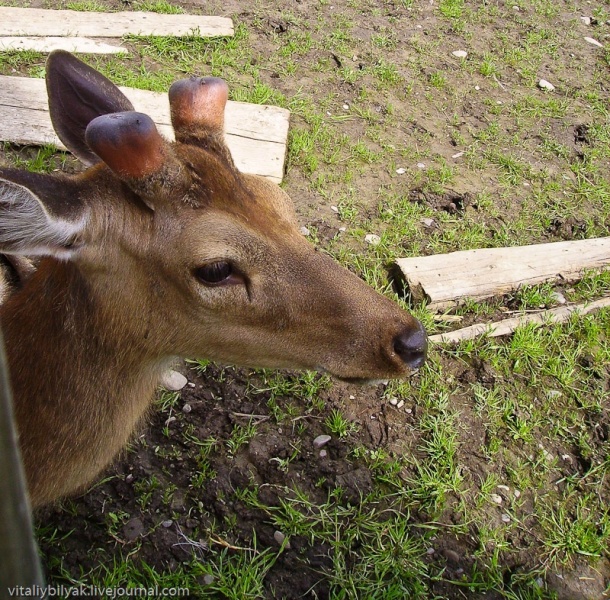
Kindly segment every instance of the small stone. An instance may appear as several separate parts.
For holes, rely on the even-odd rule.
[[[593,38],[589,37],[584,37],[584,40],[590,44],[603,48],[605,46],[598,41]]]
[[[513,8],[513,10],[518,11],[520,10],[520,7],[516,5],[514,5]]]
[[[521,492],[519,490],[515,489],[513,492],[513,493],[515,497],[515,498],[519,498],[521,496]]]
[[[178,391],[184,388],[188,382],[187,378],[179,372],[172,370],[170,370],[162,376],[160,383],[162,387],[169,391]]]
[[[342,108],[345,110],[349,110],[349,104],[345,103],[346,104],[343,104]]]
[[[125,480],[127,483],[131,483],[134,479],[134,478],[133,474],[128,474],[125,479]]]
[[[278,530],[277,529],[274,533],[274,540],[280,545],[284,542],[285,538],[285,535],[281,532]]]
[[[348,229],[347,228],[343,226],[344,227],[340,227],[339,230],[339,232],[344,232]]]
[[[350,395],[349,398],[351,400],[355,400],[355,396],[354,395]]]
[[[476,85],[474,89],[477,91],[479,91],[481,89],[480,86]]]
[[[538,82],[538,86],[542,89],[548,90],[549,91],[553,91],[555,90],[555,86],[546,80],[542,79]]]
[[[588,26],[592,25],[591,24],[591,17],[585,16],[581,16],[580,18],[583,23]]]
[[[398,399],[394,397],[393,397],[389,399],[389,401],[392,406],[396,406],[398,403]]]
[[[305,236],[309,236],[310,234],[310,230],[306,227],[304,226],[300,228],[300,230],[301,234]]]
[[[420,169],[422,169],[426,168],[426,165],[425,164],[420,162],[421,163],[417,163],[417,167]]]
[[[192,382],[188,382],[188,387],[195,388],[196,386],[196,384]]]
[[[396,169],[396,173],[400,175],[405,173],[406,171],[406,169],[405,169],[401,167],[401,168]]]
[[[452,156],[453,159],[455,159],[459,158],[464,155],[464,154],[463,150],[462,152],[459,152],[453,155]]]
[[[552,292],[551,296],[554,302],[562,305],[567,303],[566,298],[559,292]]]
[[[435,223],[434,219],[430,218],[422,218],[420,221],[425,227],[430,228],[434,226],[436,224]]]
[[[192,407],[190,404],[186,403],[187,404],[184,404],[182,408],[182,412],[186,413],[190,413],[192,411]]]
[[[452,55],[458,58],[466,58],[468,55],[469,54],[465,51],[461,50],[457,50],[452,52]]]
[[[502,522],[506,523],[510,523],[511,519],[509,515],[505,513],[504,512],[501,516],[501,518]]]
[[[411,408],[407,408],[406,410],[405,408],[405,412],[408,414],[412,414],[412,412],[413,412]]]
[[[434,554],[435,554],[435,549],[431,547],[427,549],[426,552],[427,555],[430,556]]]
[[[500,505],[498,504],[502,504],[503,500],[501,496],[498,494],[490,494],[490,500],[494,503]]]
[[[323,434],[318,436],[313,440],[313,445],[315,449],[319,449],[326,445],[332,439],[330,435]]]
[[[337,206],[331,205],[330,208],[333,212],[338,213],[339,211],[339,210]]]
[[[319,451],[319,457],[322,458],[322,459],[327,457],[327,450],[323,449]]]
[[[396,409],[401,409],[404,405],[405,404],[404,400],[401,399],[396,406],[398,408]]]
[[[375,234],[367,234],[365,237],[365,242],[371,245],[378,245],[381,241],[381,237]]]
[[[203,579],[205,585],[211,585],[215,580],[214,576],[210,574],[206,574]]]
[[[167,528],[171,527],[173,523],[173,520],[169,519],[162,522],[162,527]]]
[[[501,490],[505,492],[509,492],[510,489],[509,486],[508,486],[501,484],[499,485],[497,485],[497,489]]]

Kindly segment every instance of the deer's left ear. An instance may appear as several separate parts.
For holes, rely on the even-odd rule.
[[[56,50],[49,55],[46,66],[46,80],[50,117],[57,135],[67,148],[86,165],[93,165],[100,160],[89,148],[85,140],[85,131],[90,122],[102,115],[133,110],[132,104],[122,92],[108,79],[66,51]]]
[[[0,171],[0,252],[10,254],[54,256],[63,259],[71,259],[79,248],[80,238],[88,220],[88,211],[80,201],[75,202],[71,192],[77,195],[76,190],[66,189],[66,182],[58,182],[57,178],[38,174]],[[13,174],[18,175],[18,182],[5,177]],[[72,196],[72,202],[65,201]]]

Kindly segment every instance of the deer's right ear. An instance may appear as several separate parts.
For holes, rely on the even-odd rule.
[[[90,122],[101,115],[133,110],[132,104],[122,92],[108,79],[66,51],[56,50],[49,55],[46,65],[46,81],[51,121],[58,136],[65,146],[86,165],[94,164],[100,160],[88,147],[85,140],[85,131]]]
[[[64,198],[69,197],[69,191],[63,190],[63,196],[55,196],[56,188],[54,177],[29,173],[26,181],[18,183],[0,177],[0,252],[10,254],[54,256],[61,259],[70,259],[79,248],[79,240],[87,222],[88,211],[80,202],[74,203],[68,212]]]

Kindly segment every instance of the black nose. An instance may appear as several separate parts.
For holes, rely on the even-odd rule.
[[[426,332],[421,324],[417,321],[417,329],[410,328],[403,331],[394,338],[394,343],[393,347],[395,352],[402,360],[407,365],[412,369],[416,369],[422,366],[426,358],[428,344]]]

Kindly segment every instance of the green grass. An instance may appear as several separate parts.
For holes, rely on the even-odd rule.
[[[53,552],[49,561],[54,580],[111,585],[188,585],[192,596],[207,598],[273,598],[273,572],[288,559],[300,572],[319,559],[315,571],[333,599],[453,598],[490,596],[512,600],[550,600],[557,596],[546,581],[546,572],[572,568],[584,559],[596,568],[610,556],[608,427],[610,343],[610,311],[606,310],[550,326],[523,327],[505,338],[480,337],[452,347],[432,346],[428,363],[412,380],[391,382],[360,404],[360,389],[342,386],[317,373],[237,372],[197,360],[195,373],[225,386],[240,376],[240,400],[256,407],[251,417],[230,415],[222,431],[204,432],[184,416],[180,393],[160,393],[156,408],[161,414],[164,443],[148,450],[165,465],[161,473],[149,473],[133,484],[142,516],[155,505],[178,523],[187,518],[175,510],[181,495],[196,528],[187,535],[195,557],[162,571],[140,560],[146,537],[124,547],[116,542],[132,515],[111,500],[100,521],[110,543],[98,543],[99,567],[76,577]],[[559,292],[571,303],[597,299],[610,293],[610,274],[588,273],[577,283],[523,287],[513,294],[486,302],[470,302],[448,313],[464,320],[458,324],[439,322],[423,303],[416,305],[395,284],[389,268],[396,258],[473,249],[610,235],[610,133],[607,84],[608,53],[582,47],[583,34],[597,36],[601,29],[584,30],[575,15],[592,13],[602,24],[610,14],[607,7],[536,0],[496,3],[444,0],[429,6],[407,0],[388,4],[350,0],[341,10],[324,0],[305,12],[283,3],[272,20],[284,22],[285,32],[270,24],[269,12],[255,3],[249,15],[235,15],[236,35],[229,39],[129,37],[130,59],[85,57],[116,83],[165,92],[174,80],[194,73],[221,76],[230,83],[232,100],[279,105],[291,110],[284,188],[292,195],[312,241],[388,297],[413,311],[431,333],[504,317],[506,311],[528,311],[557,306]],[[345,467],[368,473],[359,489],[333,483],[333,466],[313,479],[308,468],[322,458],[311,450],[311,440],[320,433],[329,433]],[[248,453],[263,440],[291,440],[264,460],[272,467],[273,481],[256,482],[246,474],[221,490],[215,487],[227,468],[234,472],[255,459]],[[9,164],[34,171],[53,172],[69,159],[51,147],[22,150],[4,144],[1,157]],[[43,76],[44,55],[0,52],[0,73]],[[274,545],[241,526],[238,509],[257,511],[259,525],[282,532],[286,542]],[[75,533],[43,527],[38,532],[47,548],[68,548]],[[468,205],[453,213],[434,203],[449,192],[471,195]],[[168,2],[137,2],[133,8],[169,13],[183,10]],[[176,489],[171,476],[191,463],[187,489]],[[459,547],[461,573],[452,568],[443,552]],[[80,11],[107,8],[102,1],[69,3]],[[554,93],[543,93],[536,84],[544,76],[558,86]],[[63,504],[65,514],[79,514],[77,501]],[[469,58],[456,62],[450,52],[465,49]],[[381,237],[377,246],[364,242],[370,232]],[[379,434],[373,425],[379,420],[391,428]],[[371,29],[361,27],[362,15],[370,15]],[[130,452],[147,451],[141,441]]]

